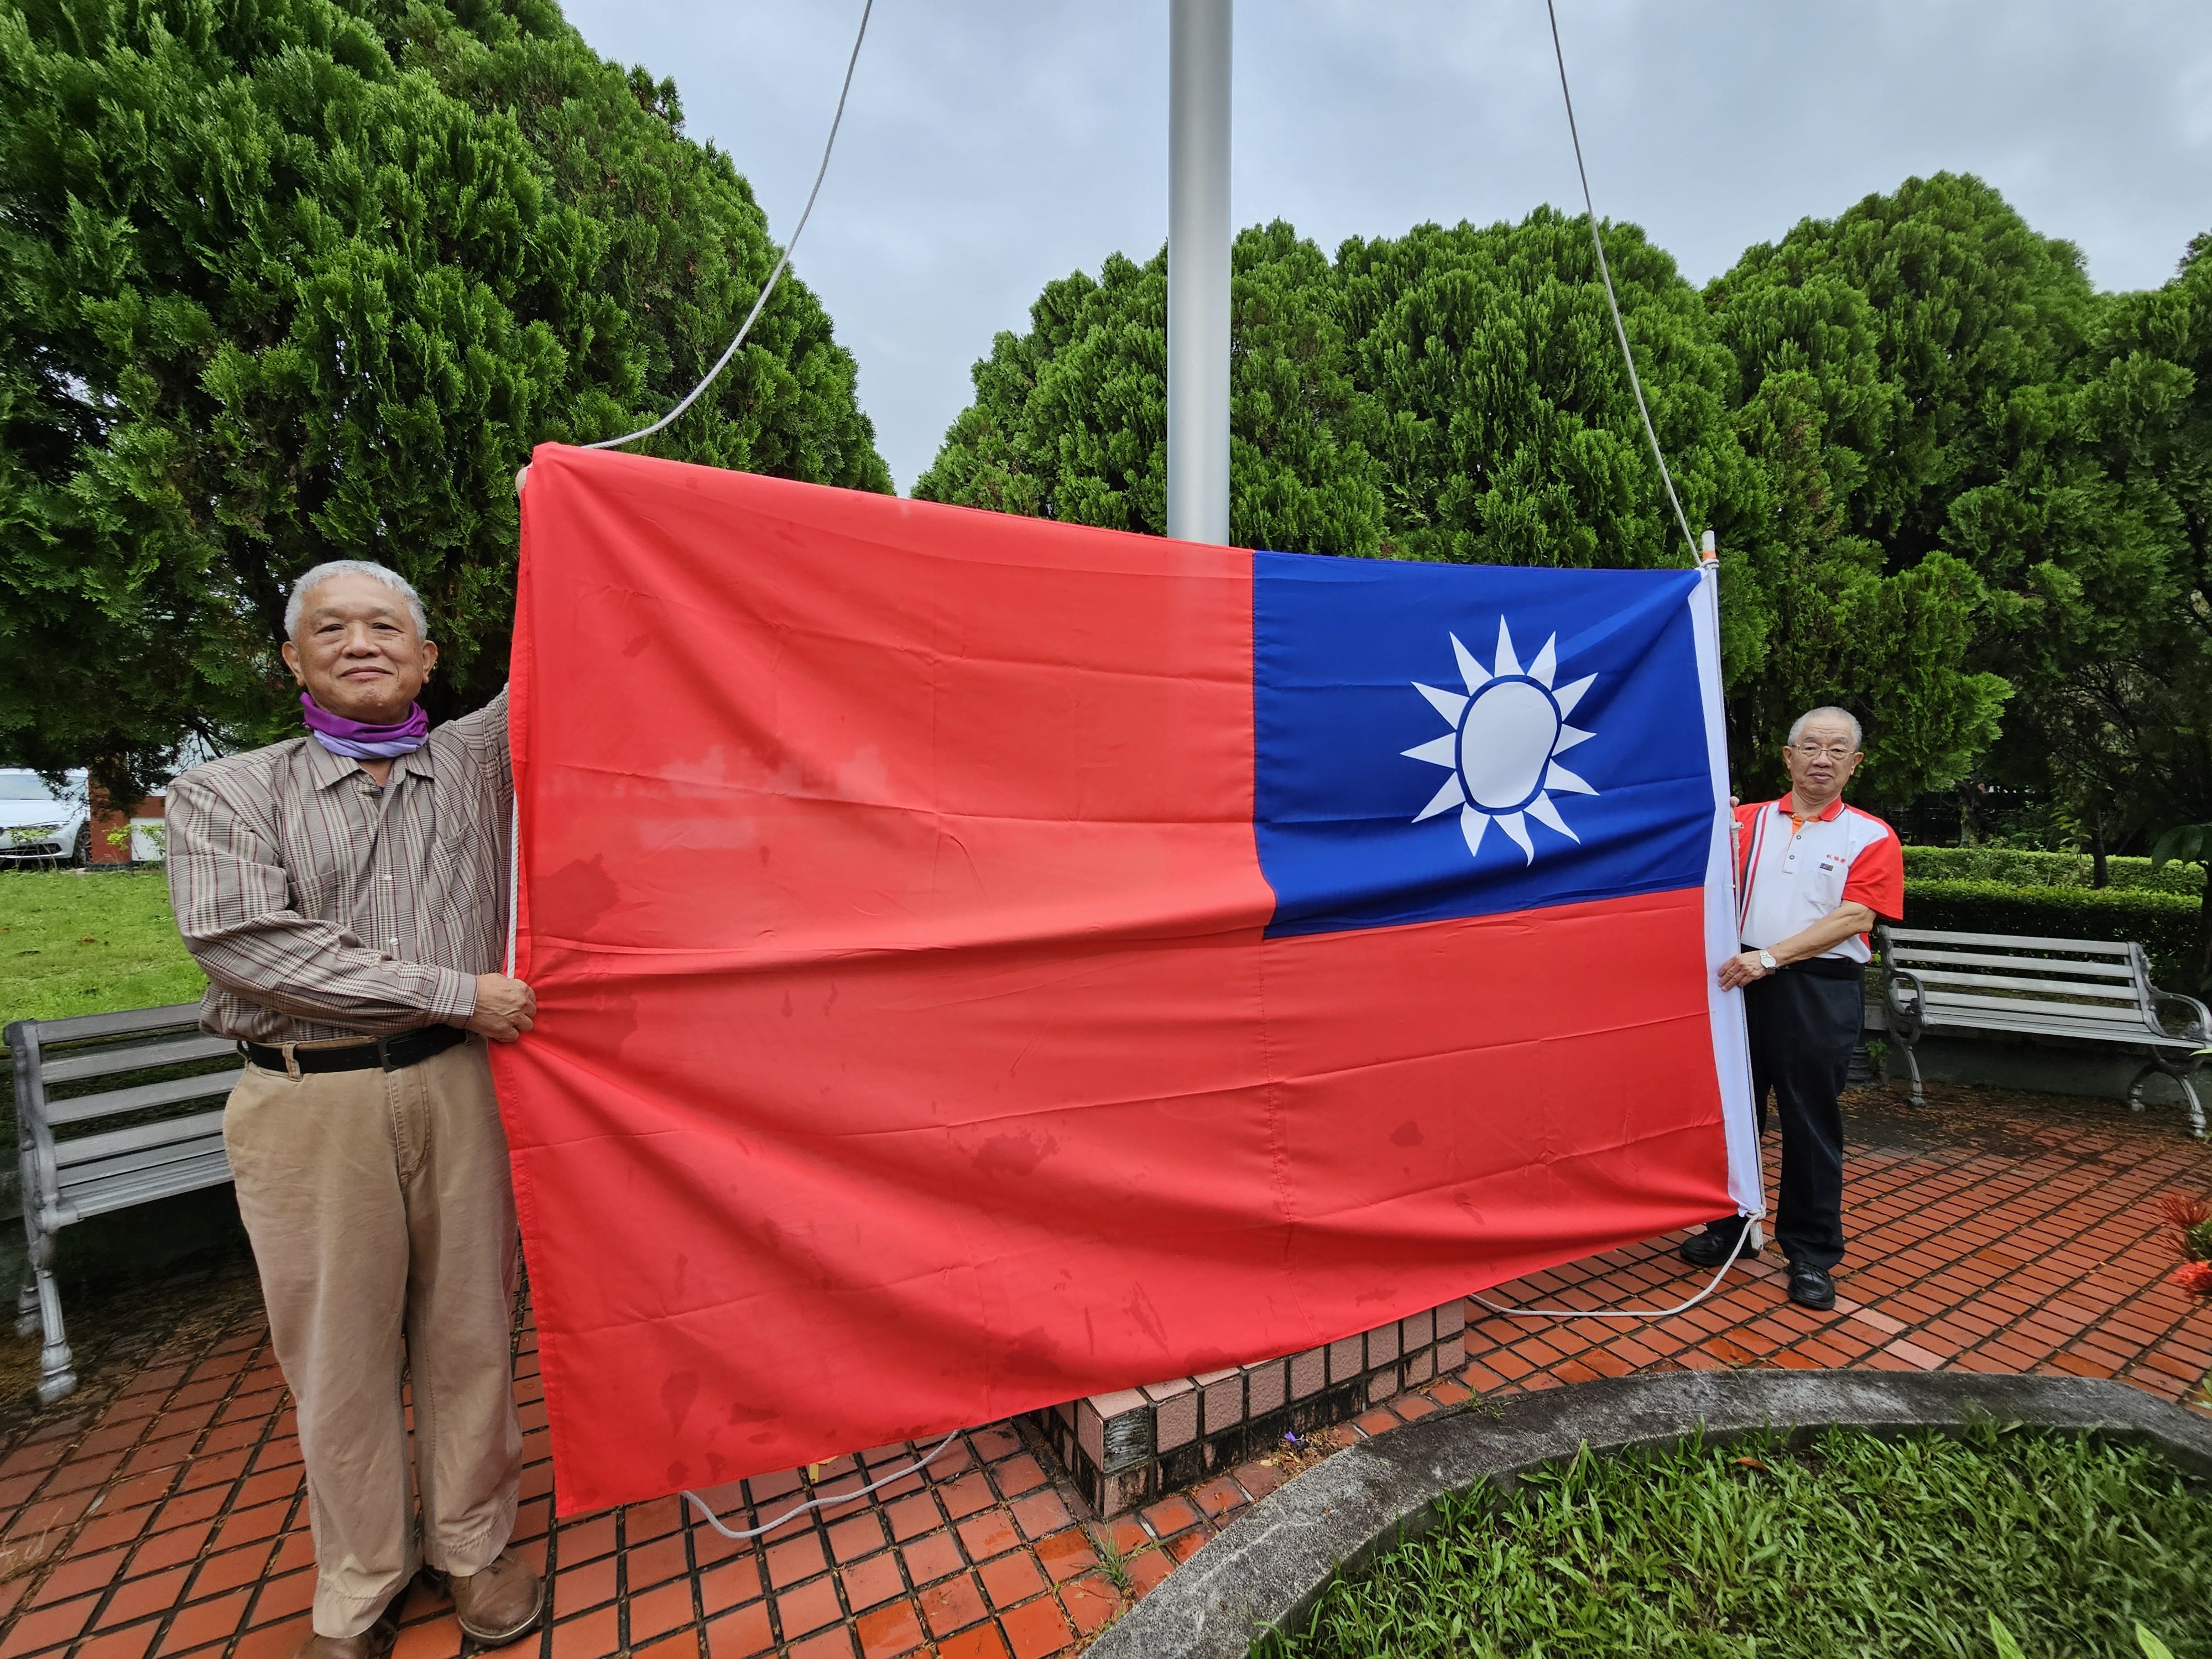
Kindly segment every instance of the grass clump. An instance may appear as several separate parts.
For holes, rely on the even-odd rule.
[[[198,1000],[205,981],[185,951],[170,913],[166,878],[161,871],[0,871],[0,1023],[153,1006]]]
[[[1267,1659],[1545,1659],[1646,1655],[1703,1659],[1996,1659],[1995,1620],[2028,1659],[2141,1658],[2138,1622],[2179,1659],[2212,1659],[2212,1499],[2142,1449],[1987,1423],[1955,1437],[1927,1433],[1893,1442],[1838,1429],[1794,1449],[1775,1436],[1720,1449],[1697,1443],[1644,1460],[1588,1455],[1535,1474],[1501,1503],[1481,1492],[1448,1501],[1438,1527],[1328,1588],[1303,1632],[1264,1637],[1252,1652]]]

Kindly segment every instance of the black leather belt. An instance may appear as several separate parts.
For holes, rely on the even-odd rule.
[[[460,1028],[442,1025],[426,1027],[388,1036],[334,1047],[294,1046],[292,1060],[301,1073],[331,1073],[375,1068],[391,1072],[416,1065],[466,1041],[467,1033]],[[284,1048],[242,1041],[236,1045],[242,1058],[267,1070],[281,1072],[289,1070]]]

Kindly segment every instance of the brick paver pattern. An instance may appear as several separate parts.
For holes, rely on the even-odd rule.
[[[1950,1091],[1922,1121],[1890,1102],[1854,1120],[1847,1196],[1851,1249],[1834,1312],[1817,1315],[1789,1305],[1772,1256],[1737,1270],[1723,1292],[1686,1315],[1649,1323],[1532,1322],[1470,1310],[1466,1368],[1369,1412],[1339,1437],[1375,1435],[1470,1397],[1652,1370],[1765,1366],[2040,1371],[2119,1377],[2168,1400],[2193,1399],[2212,1363],[2212,1310],[2167,1281],[2175,1258],[2153,1205],[2160,1191],[2212,1186],[2212,1157],[2163,1115]],[[553,1622],[509,1652],[549,1659],[736,1659],[768,1653],[798,1659],[1030,1659],[1071,1651],[1288,1474],[1276,1460],[1243,1467],[1103,1526],[1013,1424],[969,1431],[931,1467],[861,1502],[795,1519],[757,1543],[727,1542],[670,1498],[554,1524],[551,1467],[532,1334],[524,1324],[518,1368],[529,1449],[518,1543],[553,1578]],[[40,1655],[122,1659],[183,1654],[283,1656],[304,1634],[313,1568],[294,1421],[257,1304],[241,1293],[222,1317],[182,1321],[139,1353],[96,1358],[77,1397],[19,1424],[0,1454],[0,1659]],[[1598,1306],[1680,1301],[1705,1279],[1674,1259],[1670,1239],[1640,1244],[1499,1288],[1496,1298]],[[733,1524],[757,1525],[806,1495],[848,1491],[914,1457],[903,1445],[723,1488],[713,1495]],[[447,1659],[467,1650],[445,1604],[418,1585],[397,1651],[402,1659]]]

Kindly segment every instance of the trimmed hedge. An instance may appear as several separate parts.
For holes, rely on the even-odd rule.
[[[2185,965],[2191,959],[2201,900],[2191,895],[2114,886],[2101,890],[2063,885],[2019,886],[1999,880],[1931,880],[1908,875],[1905,885],[1905,927],[2142,943],[2150,956],[2154,981],[2163,988],[2195,992]]]
[[[2085,853],[2045,852],[1988,847],[1954,848],[1907,845],[1902,849],[1907,878],[1942,881],[1996,882],[2020,887],[2090,887],[2094,860]],[[2147,857],[2112,857],[2107,860],[2111,890],[2142,890],[2195,896],[2204,891],[2205,872],[2202,866],[2173,860],[2154,872]]]

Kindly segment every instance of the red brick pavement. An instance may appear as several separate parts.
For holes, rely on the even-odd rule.
[[[1650,1323],[1533,1322],[1471,1312],[1465,1370],[1374,1409],[1339,1435],[1347,1443],[1469,1397],[1647,1370],[1771,1365],[2052,1371],[2118,1377],[2171,1400],[2191,1396],[2212,1364],[2212,1312],[2165,1281],[2172,1261],[2150,1202],[2162,1188],[2212,1187],[2212,1156],[2161,1114],[2136,1118],[2115,1107],[1947,1090],[1922,1113],[1876,1096],[1856,1103],[1849,1171],[1852,1254],[1834,1313],[1815,1316],[1788,1305],[1771,1261],[1737,1270],[1725,1291],[1689,1314]],[[1292,1470],[1273,1462],[1240,1468],[1103,1528],[1011,1424],[969,1431],[932,1467],[859,1504],[788,1522],[760,1544],[728,1543],[668,1499],[553,1525],[544,1418],[532,1333],[524,1328],[518,1369],[530,1452],[518,1541],[553,1577],[555,1623],[512,1651],[550,1659],[735,1659],[769,1653],[796,1659],[1032,1659],[1071,1650]],[[0,1445],[0,1658],[144,1659],[150,1655],[284,1656],[304,1632],[313,1568],[295,1426],[250,1281],[236,1274],[145,1316],[154,1334],[90,1358],[81,1393],[56,1410],[18,1419]],[[1502,1286],[1498,1297],[1596,1306],[1680,1300],[1700,1283],[1661,1240]],[[912,1457],[897,1446],[719,1492],[728,1515],[748,1527],[781,1513],[799,1494],[848,1491]],[[443,1604],[417,1588],[398,1648],[402,1659],[453,1659],[465,1646]]]

